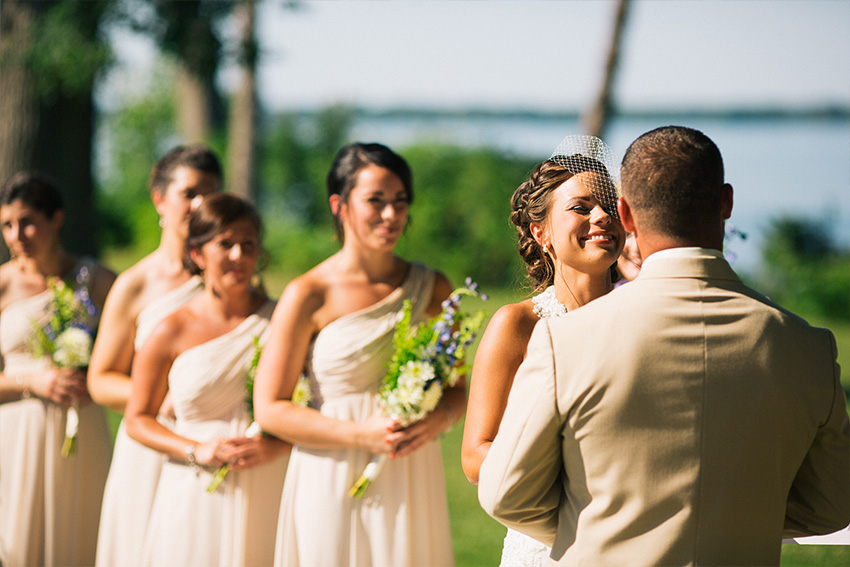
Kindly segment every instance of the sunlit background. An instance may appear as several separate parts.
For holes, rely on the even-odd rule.
[[[412,223],[399,247],[400,254],[444,270],[455,282],[472,275],[492,294],[488,310],[527,294],[508,216],[509,196],[536,163],[547,158],[565,135],[588,132],[593,109],[602,108],[601,135],[620,157],[638,135],[657,126],[681,124],[702,130],[720,146],[736,199],[731,224],[747,237],[730,236],[725,251],[745,280],[787,307],[836,332],[841,366],[850,369],[850,3],[846,0],[321,1],[227,0],[1,0],[0,5],[0,176],[37,167],[56,177],[69,197],[66,242],[71,251],[96,255],[120,272],[157,246],[159,230],[146,185],[150,165],[175,144],[202,141],[217,150],[225,167],[228,188],[255,200],[263,212],[271,264],[265,275],[268,292],[277,296],[288,280],[337,250],[322,184],[335,152],[347,141],[382,141],[410,160],[417,190]],[[459,467],[460,426],[442,441],[455,554],[458,565],[497,565],[504,529],[484,514]],[[848,565],[850,548],[817,550],[817,546],[783,546],[782,565]],[[627,6],[618,37],[616,15]],[[20,15],[28,9],[38,13],[31,23]],[[841,382],[850,393],[847,370]]]
[[[371,112],[354,120],[350,139],[379,141],[399,147],[422,141],[491,147],[536,159],[545,159],[565,135],[582,131],[577,116],[589,109],[601,86],[617,1],[437,1],[318,1],[291,5],[273,1],[259,2],[256,33],[259,45],[258,100],[264,113],[317,111],[330,105],[346,105]],[[750,237],[730,244],[742,269],[757,270],[763,234],[770,220],[786,215],[813,219],[843,248],[850,246],[850,126],[850,3],[839,0],[692,1],[636,0],[629,6],[612,96],[614,109],[605,138],[620,156],[635,137],[653,127],[674,123],[700,128],[719,144],[726,160],[727,180],[737,189],[733,223]],[[113,108],[143,88],[161,62],[152,38],[118,29],[111,35],[119,64],[111,70],[98,93],[103,107]],[[218,77],[222,88],[232,90],[240,78],[232,65],[224,65]],[[232,33],[233,23],[225,21],[221,28]]]

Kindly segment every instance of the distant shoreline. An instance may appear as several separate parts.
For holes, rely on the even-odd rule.
[[[801,108],[771,107],[756,108],[752,107],[742,107],[718,109],[683,109],[669,110],[655,109],[633,110],[613,113],[612,118],[619,120],[671,120],[696,119],[773,120],[850,120],[850,106],[829,105]],[[338,108],[350,110],[356,118],[367,119],[443,119],[447,118],[549,120],[579,120],[583,114],[577,111],[554,112],[518,109],[451,109],[397,107],[385,109],[379,109],[350,106],[341,103]],[[326,108],[315,109],[283,109],[274,113],[310,116],[323,112]]]

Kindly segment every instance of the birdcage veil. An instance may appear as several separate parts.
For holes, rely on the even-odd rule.
[[[603,209],[610,215],[619,221],[617,210],[617,200],[619,196],[619,161],[610,147],[598,137],[587,135],[569,135],[563,139],[551,156],[550,161],[557,163],[575,175],[584,172],[590,172],[598,175],[592,175],[582,176],[582,182],[599,202]]]

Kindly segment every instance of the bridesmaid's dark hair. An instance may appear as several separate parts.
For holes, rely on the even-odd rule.
[[[412,178],[412,174],[409,166],[403,158],[384,145],[377,143],[351,143],[340,149],[335,158],[327,178],[327,187],[328,197],[338,194],[341,198],[341,204],[347,202],[350,192],[356,184],[359,172],[365,167],[371,164],[387,169],[399,177],[407,193],[407,203],[412,203],[414,198]],[[344,236],[341,220],[336,212],[334,219],[337,236],[341,242]]]
[[[173,180],[174,171],[179,167],[186,167],[214,175],[221,182],[222,169],[219,161],[214,152],[206,146],[201,144],[193,144],[191,145],[183,145],[174,147],[155,163],[151,170],[148,183],[151,192],[164,193],[168,186]]]
[[[52,219],[56,211],[64,210],[64,203],[60,192],[55,182],[47,176],[35,171],[22,171],[15,174],[6,181],[0,193],[0,205],[9,205],[19,200],[30,207],[43,213],[47,218]]]
[[[205,197],[196,210],[192,212],[189,222],[188,234],[185,244],[183,261],[184,265],[191,274],[198,275],[203,271],[191,258],[191,251],[200,249],[237,220],[248,219],[256,230],[258,238],[261,243],[263,228],[262,220],[255,206],[245,199],[234,194],[222,193],[217,193]],[[264,264],[266,259],[265,251],[260,252],[260,264]]]

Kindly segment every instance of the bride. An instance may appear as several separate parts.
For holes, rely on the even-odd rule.
[[[494,314],[479,344],[473,365],[462,449],[462,467],[470,482],[477,484],[480,467],[498,430],[514,376],[524,357],[528,341],[536,322],[541,318],[561,316],[603,295],[613,289],[612,270],[624,246],[625,234],[616,212],[617,189],[613,176],[618,168],[611,149],[599,139],[591,136],[568,136],[561,143],[551,158],[538,166],[524,183],[517,188],[511,200],[511,221],[518,230],[518,251],[527,265],[527,272],[539,294],[522,302],[503,306]],[[515,531],[507,530],[500,567],[547,565],[550,550],[541,543]]]

